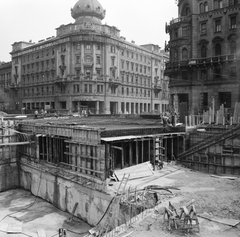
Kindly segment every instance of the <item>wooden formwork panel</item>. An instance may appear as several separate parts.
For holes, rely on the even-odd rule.
[[[42,134],[56,136],[68,137],[74,141],[82,141],[96,143],[100,144],[101,139],[100,138],[100,130],[95,128],[85,127],[66,127],[50,125],[43,126],[45,125],[39,125],[21,124],[21,130],[27,132],[25,131],[31,132],[37,134]]]
[[[104,179],[105,175],[105,146],[103,145],[96,145],[76,143],[75,142],[73,143],[69,143],[70,148],[68,153],[70,162],[68,163],[71,163],[72,170],[77,171],[84,174],[94,176],[99,178]]]
[[[13,121],[7,120],[9,121],[4,121],[0,120],[0,144],[4,144],[6,145],[9,143],[13,143],[17,141],[17,137],[14,128],[15,122]],[[1,147],[0,148],[0,158],[1,160],[15,158],[16,156],[16,146],[3,146]]]

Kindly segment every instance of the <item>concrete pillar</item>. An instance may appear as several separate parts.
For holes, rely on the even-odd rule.
[[[105,114],[110,114],[110,101],[106,101],[104,105],[105,107]]]
[[[154,136],[153,141],[153,166],[155,169],[156,152],[156,139]]]
[[[144,140],[142,140],[141,143],[142,143],[141,148],[142,149],[141,156],[141,163],[143,163],[144,159]]]
[[[123,170],[124,166],[125,155],[124,146],[124,142],[122,142],[122,149],[121,156],[122,154],[121,159],[121,167]]]
[[[96,101],[96,114],[99,114],[99,101]]]
[[[133,156],[132,158],[133,153],[133,149],[132,142],[129,142],[129,165],[132,166],[133,162]]]
[[[151,158],[151,141],[149,138],[148,143],[148,159],[150,162]]]
[[[164,141],[165,154],[165,158],[167,161],[167,154],[168,156],[167,151],[167,138],[164,139],[165,143]]]
[[[171,137],[171,161],[173,158],[173,154],[174,156],[173,149],[173,137]]]
[[[139,149],[138,142],[136,139],[136,164],[139,164]]]

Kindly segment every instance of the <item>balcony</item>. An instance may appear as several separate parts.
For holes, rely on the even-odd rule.
[[[11,83],[12,84],[8,87],[12,90],[13,90],[17,91],[19,88],[19,84]]]
[[[88,67],[92,67],[93,66],[93,62],[88,61],[84,61],[83,64],[83,66]]]
[[[158,93],[162,90],[162,88],[160,84],[156,84],[156,82],[153,86],[154,91]]]
[[[65,86],[67,82],[67,78],[63,78],[57,77],[54,81],[55,84],[59,86]]]
[[[123,83],[117,78],[111,78],[110,77],[109,82],[110,87],[117,87]]]
[[[184,23],[184,24],[186,23],[190,23],[192,19],[192,16],[181,16],[183,17],[176,18],[172,20],[171,20],[169,24],[166,23],[165,30],[166,33],[169,33],[171,29],[180,25]]]
[[[203,66],[219,64],[231,62],[235,62],[236,60],[240,60],[240,54],[230,54],[228,55],[223,55],[210,57],[204,58],[191,59],[186,61],[182,61],[168,62],[166,64],[165,74],[170,73],[168,72],[176,71],[182,68],[182,67],[186,67]]]

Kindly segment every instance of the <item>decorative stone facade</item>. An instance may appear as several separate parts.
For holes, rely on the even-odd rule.
[[[63,25],[57,28],[57,35],[40,41],[36,44],[31,42],[18,42],[13,44],[12,53],[12,82],[18,89],[21,96],[20,105],[28,110],[47,108],[69,113],[79,112],[80,106],[87,106],[91,113],[102,114],[110,114],[127,113],[136,114],[155,111],[162,112],[167,110],[169,98],[168,83],[168,78],[164,75],[165,63],[168,59],[168,54],[161,50],[158,45],[151,44],[138,46],[133,42],[127,42],[124,37],[120,37],[120,32],[116,27],[102,24],[101,21],[105,16],[105,11],[97,0],[79,0],[71,10],[72,17],[75,19],[75,23]]]
[[[239,81],[239,70],[238,66],[240,59],[239,48],[240,42],[239,38],[240,18],[239,13],[240,5],[238,0],[178,0],[179,18],[173,20],[168,24],[166,24],[166,31],[170,36],[170,40],[166,45],[166,50],[170,52],[170,60],[167,64],[165,74],[170,77],[170,91],[172,103],[178,106],[182,102],[187,102],[189,112],[201,112],[211,106],[211,101],[215,100],[217,109],[222,104],[230,110],[234,108],[235,102],[240,100]]]

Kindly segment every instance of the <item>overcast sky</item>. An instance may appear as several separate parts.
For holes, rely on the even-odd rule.
[[[71,16],[70,10],[78,0],[0,0],[0,30],[1,34],[0,39],[0,61],[10,61],[11,59],[9,52],[11,52],[11,45],[15,42],[32,40],[33,42],[37,42],[48,37],[57,35],[55,29],[61,25],[64,24],[74,23],[74,19]],[[98,0],[106,11],[106,17],[102,21],[103,24],[107,23],[108,25],[115,26],[121,31],[121,36],[125,36],[127,41],[131,41],[134,40],[137,45],[150,43],[157,44],[162,48],[164,48],[164,42],[170,38],[165,33],[165,22],[169,22],[173,18],[177,18],[178,10],[174,0]]]

